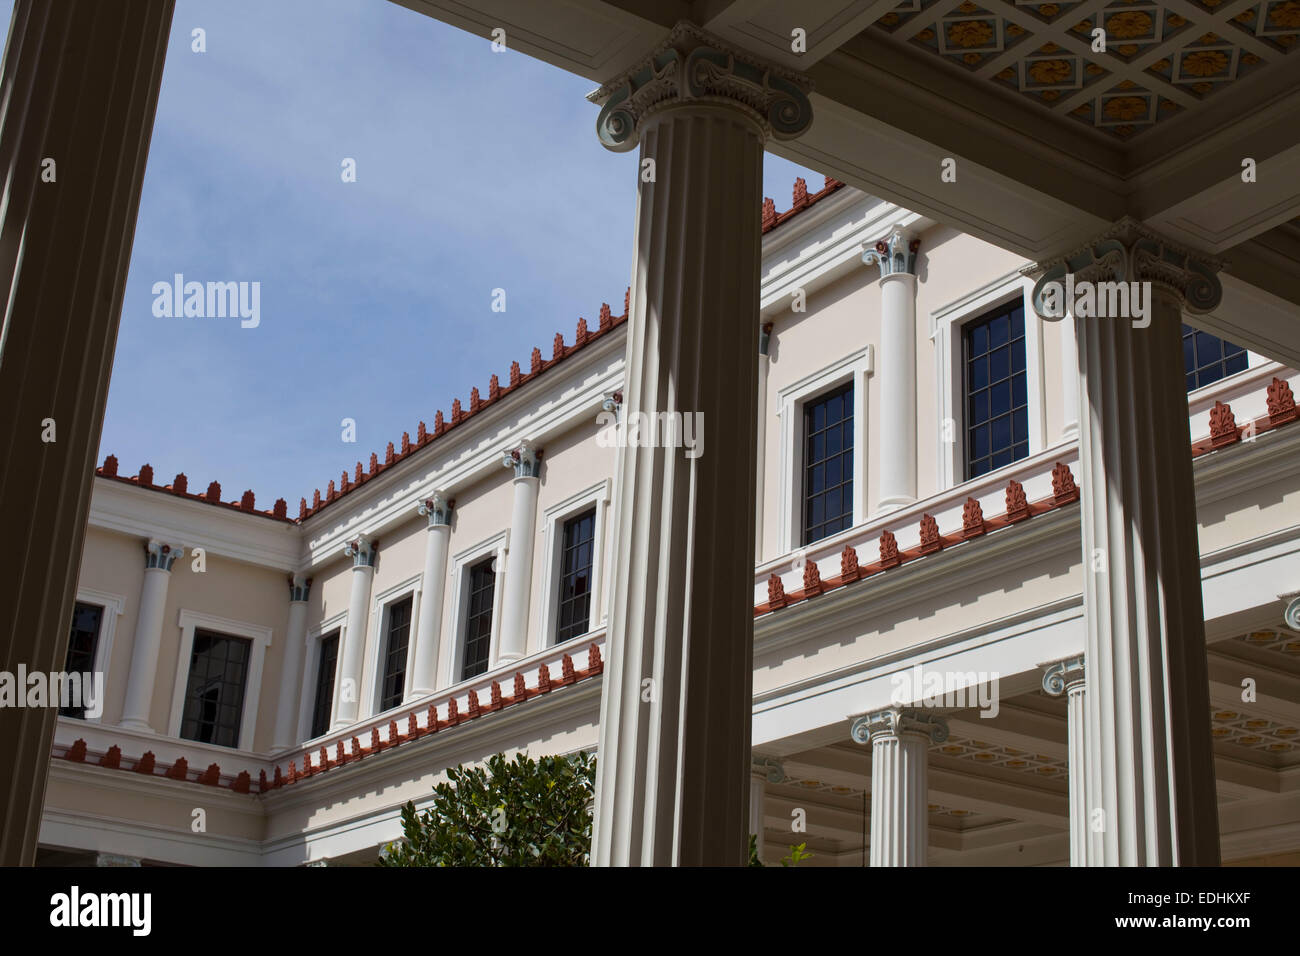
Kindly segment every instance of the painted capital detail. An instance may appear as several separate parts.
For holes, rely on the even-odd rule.
[[[307,602],[312,584],[312,579],[301,574],[292,574],[288,576],[291,603],[296,602]]]
[[[920,243],[920,239],[908,239],[902,231],[896,231],[887,238],[878,241],[863,253],[862,262],[867,265],[879,265],[881,279],[888,276],[900,274],[915,275],[915,262]]]
[[[808,98],[812,83],[805,77],[735,49],[691,23],[682,20],[656,49],[631,69],[590,94],[588,100],[603,105],[596,123],[598,137],[603,146],[618,153],[635,148],[645,120],[665,109],[696,103],[720,103],[740,109],[758,123],[767,138],[793,139],[805,132],[812,123],[812,108]]]
[[[1052,283],[1061,285],[1067,275],[1073,275],[1073,283],[1120,283],[1147,282],[1176,298],[1184,311],[1200,314],[1212,311],[1222,300],[1222,287],[1217,274],[1224,264],[1221,260],[1202,255],[1168,240],[1129,217],[1125,217],[1095,239],[1069,254],[1022,269],[1024,275],[1040,274],[1033,288],[1031,301],[1036,312],[1045,320],[1056,321],[1064,318],[1064,312],[1044,308],[1044,288]]]
[[[155,539],[151,539],[145,544],[146,558],[146,569],[157,568],[166,571],[170,571],[175,561],[184,555],[184,547],[163,543]]]
[[[349,542],[343,546],[342,553],[353,560],[353,568],[368,567],[374,567],[378,549],[378,540],[372,541],[366,537],[362,536]]]
[[[1044,692],[1053,697],[1058,697],[1070,687],[1085,681],[1085,664],[1083,655],[1073,657],[1047,665],[1042,678],[1042,685]]]
[[[503,453],[502,463],[503,467],[514,469],[516,478],[526,477],[535,478],[540,474],[542,451],[536,448],[532,442],[527,440],[522,442],[517,446]]]
[[[858,716],[852,723],[850,732],[853,740],[860,744],[865,744],[881,736],[897,736],[901,734],[916,734],[929,737],[933,743],[942,743],[948,739],[949,731],[947,721],[942,717],[914,708],[889,708]]]
[[[451,514],[456,501],[447,499],[441,492],[435,491],[431,497],[420,502],[416,510],[419,515],[427,517],[428,521],[428,528],[450,525],[451,519]]]

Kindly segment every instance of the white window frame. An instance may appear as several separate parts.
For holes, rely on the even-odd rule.
[[[788,553],[802,546],[803,474],[803,408],[806,402],[851,381],[854,389],[853,482],[852,525],[856,526],[866,521],[866,508],[868,381],[874,370],[874,347],[868,344],[833,363],[779,390],[777,400],[781,439],[780,458],[780,488],[778,526],[780,553]]]
[[[178,622],[181,634],[169,725],[169,735],[179,740],[195,630],[200,628],[230,637],[250,639],[252,644],[241,717],[239,739],[235,750],[252,751],[266,650],[271,642],[272,629],[264,626],[220,617],[187,609],[180,609]]]
[[[563,526],[566,521],[594,507],[595,517],[593,530],[590,605],[587,633],[597,630],[604,622],[604,601],[602,596],[604,535],[611,496],[611,480],[608,478],[544,510],[543,523],[545,539],[544,553],[547,557],[543,571],[543,619],[542,642],[544,648],[555,647],[558,626],[559,584],[562,574]]]
[[[444,686],[461,685],[469,601],[470,567],[490,555],[496,559],[496,572],[494,582],[492,622],[487,673],[497,668],[496,656],[500,645],[501,612],[504,593],[504,574],[499,570],[506,566],[505,554],[510,544],[509,530],[505,530],[454,555],[452,561],[453,592],[454,598],[450,648]]]
[[[118,619],[125,609],[125,596],[90,588],[78,587],[75,602],[101,607],[103,612],[97,636],[93,665],[93,671],[104,675],[105,694],[109,680],[112,646]],[[95,723],[102,723],[105,701],[100,701],[101,712],[99,716],[93,717],[86,716],[79,719]],[[61,664],[66,666],[66,653],[64,660]]]
[[[315,702],[316,680],[320,657],[322,638],[339,631],[339,649],[341,653],[346,632],[348,614],[346,610],[322,622],[317,626],[308,630],[305,640],[304,668],[300,685],[303,689],[300,698],[297,737],[297,741],[309,741],[317,738],[311,737],[311,717]],[[336,672],[328,722],[324,736],[328,735],[335,721],[338,703],[339,685],[336,660]],[[310,688],[313,697],[308,698],[306,692]]]
[[[962,357],[962,330],[965,324],[1019,298],[1024,308],[1028,415],[1028,458],[1047,448],[1043,374],[1043,350],[1042,319],[1033,309],[1030,297],[1034,283],[1017,269],[931,313],[931,339],[934,344],[940,418],[935,431],[939,490],[948,490],[966,482],[964,471],[966,441]],[[1017,466],[1015,462],[980,477]],[[944,426],[951,421],[951,430]]]
[[[363,719],[385,713],[380,708],[381,681],[380,668],[386,649],[389,611],[393,604],[411,596],[412,604],[407,656],[402,699],[406,700],[411,690],[413,677],[413,662],[417,633],[422,574],[417,574],[382,591],[373,598],[369,622],[368,659],[364,672],[362,694],[368,703]]]

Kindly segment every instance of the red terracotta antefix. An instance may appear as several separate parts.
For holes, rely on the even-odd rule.
[[[199,775],[196,782],[206,785],[213,786],[219,784],[220,772],[219,764],[211,763],[208,768]]]
[[[349,759],[345,751],[344,743],[341,740],[336,743],[336,758],[335,763],[340,766],[341,766],[347,763]]]
[[[795,179],[793,190],[793,202],[792,211],[802,208],[808,204],[808,195],[806,181],[801,177]]]
[[[370,748],[371,752],[377,753],[382,750],[378,727],[373,727],[371,733]]]
[[[397,723],[395,719],[390,719],[388,730],[388,746],[392,747],[400,744],[402,740]]]
[[[412,712],[408,716],[406,737],[411,740],[417,739],[420,735],[416,713]]]
[[[365,479],[365,473],[363,470],[362,462],[358,461],[355,466],[355,474],[354,483],[360,485]],[[377,457],[372,453],[371,460],[372,467],[377,465]]]
[[[627,318],[630,314],[630,285],[625,292],[625,298],[623,318]]]
[[[524,701],[527,697],[526,681],[522,673],[517,672],[514,677],[512,701],[516,703]]]
[[[274,769],[274,781],[273,785],[275,788],[279,788],[283,786],[285,781],[284,777],[278,765]]]
[[[1074,481],[1071,470],[1067,465],[1057,462],[1053,470],[1052,475],[1053,498],[1056,505],[1061,505],[1079,500],[1079,490]]]
[[[267,792],[270,786],[266,774],[265,770],[259,770],[259,793],[263,793]],[[278,766],[276,769],[278,775]]]
[[[251,511],[255,510],[255,496],[253,490],[246,490],[241,497],[239,508],[246,511]]]
[[[299,777],[294,760],[290,761],[287,773],[284,779],[284,783],[287,785],[295,783]]]
[[[400,452],[401,456],[407,455],[411,450],[411,445],[409,433],[404,431],[402,434]]]
[[[978,501],[968,496],[963,509],[963,537],[967,539],[984,534],[986,530],[981,506]]]
[[[1215,449],[1236,443],[1240,438],[1234,416],[1229,405],[1216,401],[1214,408],[1210,412],[1209,417],[1211,445]]]
[[[330,480],[327,487],[327,492],[326,501],[332,501],[338,496],[335,488],[335,481]],[[344,479],[346,482],[346,474],[344,474]]]
[[[459,724],[459,717],[457,700],[453,697],[448,702],[448,714],[447,723],[450,727]]]
[[[585,318],[579,318],[575,335],[575,347],[580,347],[585,344],[588,337],[588,326]]]
[[[824,590],[817,563],[811,560],[807,560],[804,567],[802,580],[804,597],[808,598],[822,594]]]
[[[358,737],[354,736],[351,739],[351,749],[350,760],[359,760],[363,755],[362,749]]]
[[[828,175],[824,178],[824,188],[830,189],[828,188],[838,187],[844,185],[840,181]]]
[[[548,666],[544,663],[539,666],[538,673],[538,690],[544,693],[550,691],[551,687],[551,682]]]
[[[1296,420],[1299,415],[1292,390],[1288,382],[1274,377],[1267,390],[1267,409],[1271,424],[1275,426]],[[114,458],[114,474],[116,463]]]
[[[493,680],[491,684],[490,693],[490,709],[494,711],[499,710],[504,705],[502,693],[499,681]]]
[[[609,329],[612,325],[612,318],[610,306],[606,303],[602,303],[599,315],[599,328],[603,331]]]
[[[509,374],[509,386],[513,388],[519,385],[522,377],[520,367],[518,361],[512,361]]]
[[[883,570],[902,564],[898,549],[895,535],[890,530],[885,530],[879,540],[880,563]]]
[[[186,780],[188,771],[188,765],[185,757],[179,757],[171,767],[166,771],[165,776],[172,779],[182,780]]]
[[[779,575],[774,572],[769,577],[767,584],[768,601],[769,609],[773,610],[785,607],[788,602],[784,591],[783,582]]]
[[[114,745],[100,758],[100,766],[111,769],[119,769],[121,762],[121,747]]]
[[[68,749],[65,754],[65,759],[75,762],[84,762],[87,754],[87,744],[85,740],[78,738]]]
[[[118,459],[113,455],[108,455],[105,459],[101,470],[103,475],[109,477],[116,477],[118,473]]]
[[[841,554],[841,576],[842,584],[857,580],[861,577],[861,572],[856,551],[853,547],[846,545]]]
[[[438,729],[437,705],[431,704],[428,709],[427,720],[428,725],[427,730],[428,733],[436,733]]]
[[[920,554],[929,554],[942,550],[943,546],[936,520],[932,515],[924,514],[920,523]]]
[[[561,680],[566,683],[572,683],[576,678],[574,666],[571,656],[566,653],[562,659],[562,673]]]
[[[146,751],[138,761],[133,769],[136,772],[153,775],[155,768],[155,756],[152,751]]]
[[[433,436],[436,437],[442,433],[446,429],[446,424],[444,416],[441,410],[437,410],[435,416]]]
[[[421,421],[417,425],[417,446],[422,446],[427,440],[427,434],[425,422]]]
[[[542,364],[540,349],[535,347],[532,351],[530,361],[530,374],[535,374],[541,370]]]
[[[1030,514],[1024,490],[1022,484],[1013,479],[1009,481],[1005,491],[1006,517],[1011,522],[1017,522],[1029,518]]]
[[[300,499],[300,504],[298,516],[299,521],[304,520],[308,514],[308,506],[305,497]]]
[[[563,337],[561,333],[557,332],[553,341],[553,361],[561,359],[565,353],[565,347]]]
[[[386,446],[385,458],[384,463],[385,467],[392,465],[395,459],[395,448],[394,443],[390,441]]]
[[[463,419],[464,415],[460,399],[453,399],[451,414],[451,424],[457,424]]]
[[[481,714],[481,709],[477,693],[478,692],[472,689],[467,692],[467,706],[466,713],[468,718],[472,719],[477,717]]]
[[[221,487],[218,481],[212,481],[208,487],[205,496],[206,500],[210,502],[220,502]]]
[[[322,771],[329,770],[331,763],[326,746],[322,745],[320,749],[320,757],[319,764]]]
[[[188,482],[187,477],[184,473],[180,473],[175,476],[172,487],[173,493],[180,494],[188,494]]]
[[[154,476],[152,467],[148,464],[144,464],[141,468],[138,475],[138,484],[149,487],[153,486],[153,478]]]
[[[347,471],[345,469],[341,474],[339,490],[339,495],[346,494],[349,490],[350,492],[351,484]]]
[[[249,794],[251,786],[251,777],[248,771],[240,771],[231,785],[232,791],[242,794]]]
[[[589,672],[598,672],[604,669],[599,646],[595,644],[591,644],[589,648],[588,667]]]
[[[489,383],[489,401],[494,401],[498,399],[500,395],[500,388],[499,379],[496,374],[492,374]]]
[[[764,230],[770,229],[774,224],[777,217],[774,202],[771,198],[765,197],[762,202],[761,223],[761,228]]]
[[[299,779],[305,779],[310,777],[313,771],[310,755],[309,753],[303,753],[303,764],[302,768],[298,773]]]
[[[314,489],[313,498],[311,508],[312,511],[319,509],[321,505],[321,493],[319,489]]]
[[[470,414],[478,411],[482,403],[479,391],[477,387],[472,387],[470,397]]]

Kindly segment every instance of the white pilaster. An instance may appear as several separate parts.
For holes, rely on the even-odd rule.
[[[144,574],[121,725],[142,731],[157,732],[149,722],[161,642],[170,572],[174,562],[183,556],[184,548],[151,540],[146,545],[146,569]]]
[[[880,438],[876,455],[880,474],[880,497],[875,513],[882,514],[914,502],[917,494],[916,327],[916,293],[915,254],[920,242],[897,230],[887,239],[879,242],[862,256],[865,263],[880,265],[881,335],[879,370],[880,388]]]
[[[636,243],[627,337],[625,415],[673,413],[702,415],[708,442],[694,458],[662,443],[621,448],[613,550],[614,582],[601,713],[593,861],[596,865],[743,865],[746,858],[752,659],[752,612],[762,154],[765,135],[792,137],[804,131],[812,117],[801,79],[726,46],[689,24],[680,24],[650,56],[591,96],[604,105],[596,126],[603,145],[622,152],[640,143]]]
[[[946,721],[924,711],[908,708],[889,708],[857,717],[851,727],[852,738],[859,743],[871,742],[872,754],[870,863],[874,866],[925,866],[928,847],[928,751],[931,743],[941,743],[949,737]]]
[[[511,663],[526,656],[529,624],[529,608],[532,585],[532,571],[542,452],[526,441],[503,455],[503,466],[514,469],[512,515],[508,558],[506,563],[500,644],[496,657],[497,664]]]
[[[772,323],[766,323],[760,328],[758,366],[757,409],[757,459],[755,505],[755,563],[761,562],[763,557],[763,517],[765,500],[764,487],[766,464],[767,399],[770,358],[769,353],[770,339],[773,327]]]
[[[450,537],[450,522],[454,501],[447,500],[441,493],[435,493],[433,497],[422,502],[417,509],[418,513],[427,518],[426,550],[414,655],[411,691],[408,700],[434,693],[437,688],[437,669]]]
[[[335,691],[335,717],[331,729],[338,730],[355,722],[359,717],[361,673],[369,614],[370,599],[378,542],[361,537],[344,546],[343,553],[354,561],[347,625],[339,660],[338,678]]]
[[[1085,703],[1086,689],[1084,658],[1080,656],[1049,665],[1043,675],[1042,684],[1044,691],[1052,696],[1067,695],[1068,772],[1071,866],[1088,866],[1090,800],[1087,789],[1089,760],[1087,746]]]
[[[1072,315],[1067,314],[1061,322],[1060,335],[1060,344],[1063,414],[1062,440],[1077,439],[1079,432],[1080,391],[1078,357],[1075,320]]]
[[[297,745],[299,704],[303,686],[303,658],[305,651],[307,623],[307,602],[312,580],[301,574],[289,575],[290,605],[282,666],[281,685],[273,743],[273,750],[285,749]]]
[[[1217,865],[1220,860],[1197,525],[1181,340],[1182,310],[1211,311],[1221,298],[1217,263],[1197,256],[1126,218],[1084,248],[1038,267],[1044,271],[1034,288],[1034,305],[1044,315],[1050,284],[1119,282],[1147,284],[1147,317],[1089,317],[1074,303],[1080,374],[1080,473],[1086,643],[1089,691],[1085,696],[1090,839],[1100,842],[1094,862],[1101,865]]]

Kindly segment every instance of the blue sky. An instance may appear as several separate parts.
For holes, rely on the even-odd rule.
[[[632,264],[636,153],[613,154],[600,147],[593,132],[597,109],[584,99],[595,84],[513,51],[492,53],[489,42],[382,0],[178,0],[139,216],[99,457],[113,452],[128,475],[148,461],[162,484],[184,470],[193,492],[218,479],[226,501],[252,488],[262,509],[283,495],[296,516],[298,500],[394,441],[477,386],[485,393],[492,372],[506,379],[511,360],[526,362],[534,345],[548,355],[557,329],[570,342],[579,315],[594,324],[602,300],[620,311]],[[242,329],[238,319],[155,318],[152,285],[177,273],[194,280],[261,282],[260,326]],[[785,211],[797,174],[819,190],[822,177],[768,155],[764,191]],[[341,442],[343,418],[356,420],[356,444]],[[206,53],[191,52],[191,30],[206,30]],[[356,159],[357,182],[343,183],[343,158]],[[494,288],[505,288],[507,311],[490,310]]]

